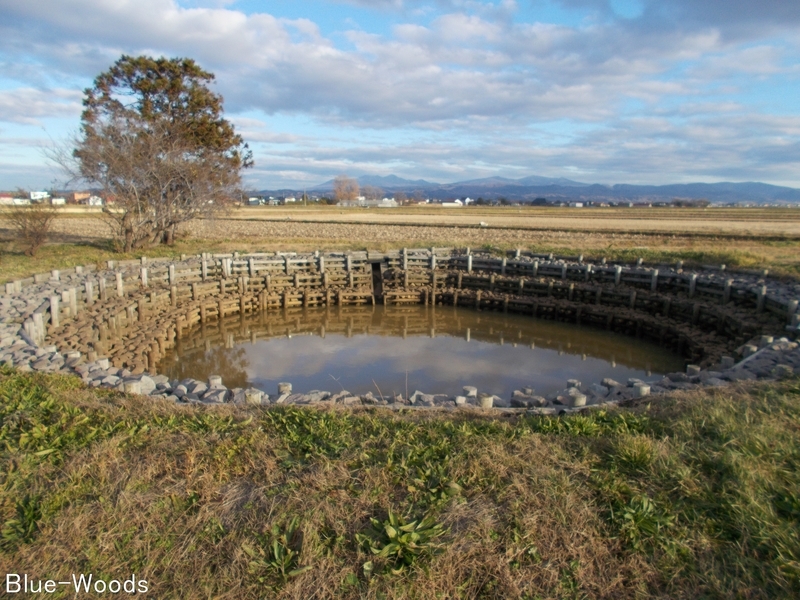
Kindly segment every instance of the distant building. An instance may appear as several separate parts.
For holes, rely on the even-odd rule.
[[[449,202],[443,202],[440,204],[444,207],[462,207],[464,206],[464,202],[460,199],[456,199],[456,200]]]
[[[89,206],[97,207],[99,206],[103,206],[103,200],[101,197],[94,195],[90,195],[86,200],[86,204]]]
[[[286,197],[284,201],[284,204],[294,203],[298,200],[294,197]]]
[[[77,204],[83,203],[87,203],[86,201],[93,195],[89,192],[73,192],[67,196],[67,202]]]
[[[43,191],[30,191],[29,196],[31,201],[39,202],[50,198],[50,193]]]
[[[578,208],[580,208],[584,207],[584,206],[583,202],[569,202],[569,207]]]
[[[65,205],[66,203],[66,198],[62,197],[52,197],[50,201],[51,205],[55,206],[58,205]]]

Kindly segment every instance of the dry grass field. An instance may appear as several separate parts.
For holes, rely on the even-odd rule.
[[[756,209],[594,208],[578,209],[556,208],[486,208],[452,209],[418,207],[395,209],[340,209],[336,207],[250,207],[234,210],[224,217],[187,223],[180,231],[180,242],[173,248],[155,248],[147,251],[151,256],[209,251],[310,250],[321,248],[333,250],[449,246],[501,251],[516,248],[573,255],[582,252],[586,257],[631,260],[640,257],[652,262],[684,261],[688,264],[725,264],[731,267],[768,267],[776,274],[800,275],[800,209]],[[54,223],[53,245],[43,248],[38,258],[39,271],[98,261],[117,256],[111,251],[110,232],[100,213],[76,209],[67,211]],[[0,281],[23,275],[25,262],[11,241],[13,234],[0,215],[0,240],[5,240],[0,255]]]

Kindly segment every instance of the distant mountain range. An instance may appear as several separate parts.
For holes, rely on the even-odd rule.
[[[493,177],[441,184],[424,180],[408,180],[394,175],[384,176],[367,175],[356,178],[361,186],[372,185],[391,193],[401,191],[411,195],[418,192],[425,197],[439,199],[463,197],[494,199],[502,197],[512,200],[529,201],[542,197],[550,201],[580,200],[587,201],[670,201],[674,199],[706,199],[712,202],[779,203],[800,203],[800,189],[778,186],[756,182],[741,182],[671,184],[658,186],[622,184],[608,185],[584,183],[563,178],[532,176],[519,179]],[[309,190],[317,193],[333,191],[334,180],[329,180]]]

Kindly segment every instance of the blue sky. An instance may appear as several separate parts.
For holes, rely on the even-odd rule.
[[[800,7],[795,0],[499,0],[315,0],[306,2],[273,0],[0,0],[0,189],[48,187],[64,178],[45,156],[45,149],[78,134],[82,91],[123,53],[190,57],[217,75],[216,90],[224,96],[226,113],[254,151],[255,167],[244,174],[250,188],[310,187],[342,173],[388,175],[445,182],[482,177],[562,176],[587,182],[660,184],[696,181],[761,181],[800,188]]]

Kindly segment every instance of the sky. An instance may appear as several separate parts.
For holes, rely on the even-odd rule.
[[[800,188],[800,4],[789,0],[365,0],[0,0],[0,189],[59,187],[65,176],[47,158],[47,148],[67,144],[79,133],[83,91],[123,54],[192,58],[216,76],[214,90],[224,97],[225,114],[252,149],[256,166],[244,172],[244,184],[251,189],[310,188],[338,175],[394,175],[443,183],[493,176],[516,178],[538,175],[596,183],[655,184],[752,180]]]

